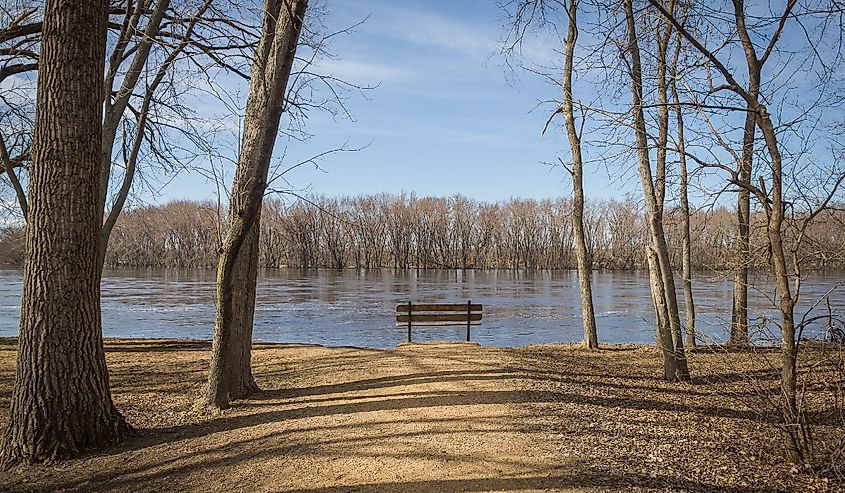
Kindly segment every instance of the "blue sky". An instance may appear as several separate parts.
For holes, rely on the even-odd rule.
[[[422,195],[448,196],[458,193],[481,200],[492,201],[516,197],[553,198],[572,193],[565,170],[545,164],[567,156],[568,143],[557,129],[540,136],[549,108],[535,108],[540,100],[558,97],[558,90],[535,77],[507,69],[499,52],[504,26],[503,14],[491,0],[445,1],[360,1],[330,0],[328,16],[323,20],[329,30],[338,30],[367,19],[351,33],[335,38],[330,48],[333,58],[321,61],[318,69],[358,84],[379,86],[362,96],[352,93],[346,103],[354,121],[320,113],[311,113],[306,130],[313,135],[306,143],[280,138],[277,157],[284,153],[282,167],[344,144],[362,151],[334,154],[320,161],[320,170],[306,165],[287,175],[291,187],[299,192],[330,195],[413,192]],[[213,198],[216,186],[197,174],[182,174],[162,189],[156,203],[179,198]],[[587,196],[604,198],[619,197],[636,191],[628,178],[611,180],[605,169],[593,169],[586,178]],[[537,44],[526,47],[526,53],[538,60],[555,56],[550,45]]]

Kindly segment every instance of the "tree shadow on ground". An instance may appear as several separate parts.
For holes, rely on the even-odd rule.
[[[190,439],[221,432],[253,427],[286,420],[439,407],[446,408],[455,406],[560,403],[608,408],[658,412],[667,411],[692,413],[712,417],[742,419],[756,421],[761,419],[757,413],[715,405],[680,403],[626,395],[613,386],[605,395],[569,392],[562,389],[548,390],[420,390],[384,395],[375,394],[348,399],[345,393],[431,383],[526,379],[525,375],[482,370],[478,371],[444,371],[431,373],[390,376],[329,385],[263,391],[249,398],[234,403],[233,411],[258,411],[245,414],[225,414],[201,423],[148,430],[142,438],[132,441],[121,448],[125,451],[143,449],[174,440]],[[320,401],[312,402],[297,400],[307,396],[323,396]],[[286,408],[274,409],[281,405]]]
[[[457,453],[427,452],[420,450],[374,451],[361,448],[376,442],[440,434],[445,438],[455,430],[397,432],[389,428],[378,433],[355,436],[336,435],[320,440],[307,439],[324,427],[315,427],[306,429],[282,430],[208,447],[134,467],[122,464],[118,470],[102,470],[92,475],[55,484],[49,489],[71,489],[85,491],[131,491],[196,489],[195,477],[235,469],[247,463],[261,464],[282,458],[326,456],[341,456],[345,458],[394,459],[402,461],[423,460],[440,460],[450,464],[477,461],[479,457]],[[637,473],[625,473],[562,463],[558,468],[541,470],[531,469],[531,457],[520,460],[494,460],[484,457],[491,466],[513,465],[527,469],[525,473],[514,477],[491,477],[460,479],[441,479],[346,484],[309,488],[273,488],[290,493],[337,493],[353,491],[393,492],[426,491],[472,492],[481,491],[507,491],[596,488],[606,491],[616,491],[629,489],[667,491],[745,493],[783,492],[778,489],[709,483],[671,475],[649,475]],[[216,478],[213,490],[227,489],[226,482],[231,479],[224,474]],[[299,433],[307,440],[289,438],[292,431]],[[255,477],[252,486],[257,486],[264,477]],[[433,422],[453,421],[456,425],[460,420],[434,420]],[[315,478],[315,482],[326,480],[330,478]],[[491,423],[501,419],[489,417]],[[481,432],[497,429],[492,427]],[[390,425],[387,421],[379,424]]]
[[[672,476],[650,476],[634,474],[618,475],[603,472],[579,471],[579,474],[506,478],[450,479],[439,481],[416,481],[327,487],[307,489],[287,490],[287,493],[343,493],[351,491],[368,491],[390,493],[421,491],[475,492],[490,491],[512,491],[584,488],[602,488],[606,490],[616,491],[631,488],[648,488],[660,491],[676,491],[714,493],[784,493],[781,489],[729,486],[703,483]]]
[[[709,417],[758,420],[757,414],[710,403],[706,393],[680,404],[676,398],[679,393],[687,394],[695,387],[671,388],[657,377],[628,378],[628,374],[592,374],[588,371],[552,371],[527,365],[479,365],[484,369],[428,370],[432,364],[415,361],[413,353],[383,353],[402,360],[409,372],[400,374],[343,381],[343,365],[373,363],[374,359],[350,351],[309,359],[309,364],[298,367],[295,381],[308,382],[304,375],[332,362],[334,383],[267,390],[235,403],[232,410],[205,422],[143,430],[140,436],[102,456],[89,456],[92,465],[101,459],[109,465],[49,489],[72,488],[90,491],[102,490],[141,491],[147,483],[155,483],[159,489],[179,489],[186,476],[219,472],[219,468],[234,468],[288,457],[344,454],[372,459],[375,452],[360,450],[373,441],[390,440],[400,444],[415,436],[450,434],[456,430],[431,430],[431,424],[443,422],[435,418],[418,421],[421,431],[396,430],[389,425],[408,418],[410,410],[475,406],[483,413],[485,405],[535,405],[536,416],[559,409],[545,404],[573,404],[591,412],[603,413],[604,409],[698,414]],[[657,476],[588,469],[568,471],[563,476],[556,470],[536,471],[524,477],[514,477],[387,482],[291,490],[295,493],[331,493],[344,491],[507,491],[556,488],[598,488],[613,490],[631,488],[671,489],[677,491],[724,491],[730,493],[760,493],[778,490],[712,484],[669,475]],[[395,417],[376,422],[386,429],[366,430],[373,422],[359,423],[349,429],[359,435],[321,437],[320,432],[329,429],[339,432],[352,414],[388,412]],[[526,426],[517,416],[495,417],[486,423],[483,415],[472,417],[480,432],[513,431]],[[409,460],[416,457],[457,461],[478,460],[472,456],[391,449],[380,452],[382,457]],[[479,389],[473,384],[499,381],[513,382],[495,386],[498,390]],[[166,374],[177,389],[179,368],[167,366]],[[283,422],[293,423],[290,427],[268,433],[263,426]],[[466,364],[467,358],[438,355],[438,361]],[[338,417],[318,427],[300,419]],[[196,442],[191,440],[243,429],[242,435],[214,437]],[[265,381],[280,382],[275,372],[258,374]],[[425,385],[467,383],[440,390]],[[530,469],[532,457],[525,457],[520,469]],[[131,370],[121,371],[121,379],[132,381]],[[593,386],[593,392],[578,391],[578,384]],[[525,382],[542,382],[539,389]],[[187,370],[195,373],[196,365]]]

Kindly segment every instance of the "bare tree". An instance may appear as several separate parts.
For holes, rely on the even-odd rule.
[[[812,221],[830,205],[845,178],[845,173],[836,164],[819,179],[819,188],[825,191],[813,199],[805,179],[797,189],[797,199],[804,203],[804,210],[796,214],[795,201],[786,195],[790,178],[796,179],[796,170],[784,166],[784,137],[772,119],[767,102],[776,101],[777,93],[759,96],[738,81],[734,73],[715,52],[709,49],[656,0],[649,0],[650,5],[672,23],[690,44],[695,47],[710,67],[718,73],[724,83],[709,89],[711,93],[727,91],[740,99],[744,111],[753,113],[753,119],[763,138],[768,159],[768,169],[766,175],[760,175],[756,184],[742,179],[744,171],[715,163],[711,165],[729,173],[731,183],[746,189],[755,197],[765,213],[767,247],[777,294],[776,305],[780,313],[781,351],[781,415],[784,421],[786,456],[791,462],[804,463],[811,452],[811,443],[808,439],[806,417],[798,407],[797,390],[798,351],[801,324],[796,323],[795,310],[799,298],[801,285],[801,260],[799,252],[803,238]],[[734,29],[738,31],[751,81],[774,52],[788,22],[800,22],[801,14],[794,11],[798,1],[789,0],[781,13],[769,22],[760,23],[768,30],[774,28],[764,39],[762,55],[758,55],[757,50],[748,33],[746,24],[747,16],[744,3],[740,0],[733,0]],[[838,50],[831,59],[826,61],[818,55],[811,60],[821,62],[819,93],[825,93],[833,64],[842,62]],[[790,225],[798,227],[794,241],[790,242],[787,232]],[[743,138],[743,148],[747,150],[749,134],[747,126]],[[805,115],[814,108],[810,106],[800,108]],[[812,8],[802,14],[812,16],[817,13]],[[805,41],[815,44],[807,33]],[[787,217],[788,211],[793,211],[791,221]],[[808,33],[802,23],[801,32]],[[817,101],[826,101],[825,97],[819,97]],[[805,77],[810,73],[803,71]]]
[[[307,0],[265,0],[263,26],[254,59],[244,122],[243,140],[230,204],[229,227],[222,247],[217,271],[216,314],[214,336],[206,402],[210,406],[218,409],[228,407],[232,393],[232,384],[239,385],[241,379],[233,378],[233,372],[239,371],[249,360],[252,324],[236,320],[236,308],[233,302],[235,290],[248,287],[235,285],[235,270],[239,257],[244,254],[257,262],[258,221],[266,189],[272,154],[284,105],[287,85],[292,68],[307,6]],[[256,276],[245,279],[255,289]],[[251,234],[256,240],[249,241]]]
[[[689,181],[687,164],[686,143],[684,132],[684,117],[678,90],[678,66],[682,45],[682,38],[678,33],[676,42],[671,71],[671,82],[672,102],[676,116],[676,125],[677,129],[676,142],[678,152],[680,181],[679,186],[680,210],[682,218],[682,253],[682,272],[686,323],[685,328],[687,346],[693,349],[696,345],[695,324],[695,306],[692,288],[692,244],[690,224],[690,206],[688,196]]]
[[[746,27],[744,9],[744,0],[733,0],[736,29],[742,44],[748,75],[747,89],[748,100],[743,133],[742,148],[738,179],[745,183],[751,183],[752,176],[757,123],[754,109],[759,97],[762,70],[768,56],[761,60],[757,58],[757,54]],[[739,186],[737,209],[738,256],[734,282],[732,321],[730,341],[734,344],[743,345],[748,343],[748,282],[750,258],[750,192],[747,187]],[[795,2],[790,0],[790,4],[794,6]]]
[[[101,192],[98,153],[102,127],[101,112],[107,17],[106,3],[96,0],[66,2],[50,0],[44,9],[42,50],[38,60],[42,73],[38,83],[29,207],[18,360],[9,421],[3,442],[2,461],[6,465],[20,461],[38,462],[75,456],[88,449],[99,448],[120,439],[129,428],[112,402],[101,335],[98,235],[102,217],[97,199]]]
[[[658,295],[654,297],[658,320],[663,316],[664,326],[658,323],[659,343],[664,359],[664,377],[668,380],[686,381],[690,379],[681,333],[679,314],[673,273],[663,226],[661,201],[664,195],[660,192],[661,183],[656,185],[653,177],[648,148],[647,132],[643,110],[643,86],[639,44],[632,0],[623,0],[627,31],[627,46],[631,76],[633,124],[635,129],[638,165],[647,211],[648,226],[651,238],[651,247],[656,258],[655,268],[659,273],[659,283],[655,283]]]
[[[513,268],[531,263],[521,255],[534,255],[538,269],[576,269],[571,200],[524,201],[531,206],[518,208],[512,203],[478,203],[466,198],[418,197],[400,227],[411,232],[412,240],[408,247],[410,267],[417,269],[460,267],[465,254],[469,269]],[[266,200],[262,209],[258,267],[336,268],[340,260],[348,267],[363,268],[394,267],[383,219],[396,206],[397,196],[362,196],[337,199],[313,195],[289,202]],[[137,207],[125,212],[115,226],[105,264],[111,266],[204,268],[217,264],[221,230],[225,230],[225,216],[214,203],[179,200],[158,206]],[[584,219],[587,244],[596,265],[603,269],[622,270],[644,269],[648,265],[643,253],[649,237],[645,214],[634,201],[585,201]],[[730,240],[735,229],[735,211],[722,207],[695,209],[690,205],[689,271],[700,269],[732,272],[734,248]],[[797,251],[805,269],[838,269],[845,266],[845,211],[832,207],[818,214],[807,226]],[[681,206],[665,210],[664,225],[673,268],[683,270],[685,216]],[[24,228],[11,224],[0,231],[0,251],[8,264],[19,263]],[[759,252],[751,266],[756,269],[767,268],[764,212],[752,214],[751,248]],[[797,232],[805,218],[798,214],[785,219],[787,250],[796,250]],[[517,238],[529,232],[540,235],[535,251],[517,250]],[[535,216],[516,221],[514,215]],[[515,227],[516,233],[503,231]]]
[[[591,253],[587,246],[585,235],[584,217],[583,161],[581,153],[580,137],[577,130],[573,106],[572,79],[574,53],[578,34],[577,17],[578,5],[577,0],[570,0],[568,7],[568,24],[567,35],[564,45],[564,65],[563,80],[564,100],[561,109],[564,118],[572,159],[571,173],[574,193],[573,208],[573,228],[575,237],[584,337],[584,345],[590,349],[598,349],[598,341],[591,286],[592,264]]]
[[[552,19],[556,17],[565,17],[567,26],[563,46],[563,66],[560,84],[563,94],[563,100],[547,121],[543,129],[544,134],[555,115],[559,114],[563,116],[571,157],[571,168],[561,161],[571,176],[573,185],[572,222],[575,244],[584,335],[583,344],[590,349],[598,349],[598,341],[591,287],[592,265],[591,251],[587,244],[584,222],[584,190],[583,185],[584,163],[582,152],[580,133],[575,114],[572,83],[575,62],[574,57],[578,35],[577,15],[578,11],[578,0],[561,1],[553,0],[520,0],[506,3],[501,6],[509,13],[512,20],[504,52],[510,54],[525,41],[526,32],[533,27],[540,28],[550,24],[555,31]],[[542,74],[545,79],[553,79],[549,75]],[[537,69],[529,68],[529,71],[537,72]]]
[[[21,1],[0,10],[0,81],[3,85],[0,96],[0,162],[14,194],[19,210],[11,212],[10,217],[26,220],[28,206],[26,196],[26,180],[20,176],[21,172],[27,170],[30,156],[34,110],[34,99],[35,87],[28,75],[38,69],[39,47],[39,33],[30,27],[34,24],[41,25],[42,8],[39,1]]]
[[[109,9],[109,25],[111,33],[107,47],[107,65],[104,73],[103,128],[101,147],[101,168],[102,194],[99,200],[104,216],[100,237],[100,263],[102,268],[111,234],[144,165],[169,172],[180,170],[197,155],[211,153],[213,145],[205,138],[203,116],[184,102],[188,93],[212,92],[211,74],[221,70],[240,73],[257,36],[257,30],[249,23],[251,16],[228,0],[130,0],[113,3]],[[0,30],[0,59],[12,75],[32,73],[38,68],[42,3],[34,0],[19,4],[1,19],[5,24]],[[4,153],[3,147],[9,148],[9,159],[3,159],[4,167],[22,210],[26,205],[19,182],[25,183],[25,177],[15,174],[15,167],[27,171],[28,155],[27,140],[17,136],[30,130],[23,129],[12,135],[1,135],[0,159]],[[16,98],[3,98],[8,107],[7,113],[25,114],[32,111],[26,101],[29,95],[19,90]],[[190,65],[200,67],[200,71],[190,71]]]

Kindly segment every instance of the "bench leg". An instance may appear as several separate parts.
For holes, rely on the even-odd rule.
[[[471,315],[471,301],[467,301],[467,328],[466,341],[470,343],[470,337]]]

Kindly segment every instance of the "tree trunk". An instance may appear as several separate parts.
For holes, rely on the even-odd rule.
[[[683,237],[682,250],[682,269],[686,325],[686,344],[693,349],[696,345],[695,318],[695,308],[692,287],[691,254],[690,211],[688,196],[688,175],[685,144],[683,115],[677,85],[678,62],[681,48],[681,36],[678,34],[672,67],[671,88],[676,115],[677,131],[677,141],[680,170],[680,197],[682,220],[682,233]]]
[[[650,243],[646,250],[648,262],[651,292],[656,318],[656,347],[661,350],[664,361],[664,379],[669,380],[675,380],[678,365],[674,356],[674,345],[668,321],[669,316],[660,267],[657,257],[656,249],[650,236]]]
[[[240,392],[242,382],[253,380],[238,370],[249,363],[251,348],[252,314],[257,270],[252,267],[257,264],[257,240],[260,233],[260,212],[267,183],[269,168],[283,107],[286,90],[307,5],[307,0],[265,0],[262,32],[255,54],[244,121],[243,140],[231,197],[228,231],[221,250],[217,273],[215,328],[206,399],[208,405],[218,409],[228,407],[230,399]],[[245,294],[242,289],[246,285],[250,285],[246,301],[240,297]]]
[[[649,236],[649,243],[645,246],[645,251],[649,276],[649,282],[650,292],[655,313],[655,326],[656,330],[655,335],[656,347],[663,347],[662,336],[664,332],[669,333],[668,324],[668,315],[665,309],[665,297],[663,293],[662,277],[654,246]]]
[[[782,362],[781,387],[782,394],[781,411],[786,426],[785,445],[788,461],[795,463],[803,463],[808,447],[802,440],[803,417],[799,414],[797,399],[797,350],[794,314],[796,300],[792,297],[784,247],[784,215],[786,206],[783,199],[783,173],[782,160],[776,130],[765,106],[759,103],[760,78],[766,57],[759,59],[746,27],[743,0],[733,0],[737,33],[742,43],[749,75],[749,89],[745,96],[746,104],[750,111],[746,119],[743,144],[742,172],[750,178],[754,131],[752,124],[756,124],[762,133],[771,161],[771,180],[770,205],[765,196],[760,198],[767,213],[767,233],[779,303],[782,338],[781,344]],[[786,19],[796,2],[787,3],[783,18]],[[747,320],[741,320],[746,326],[745,339],[747,343]],[[747,291],[747,283],[743,288]]]
[[[668,250],[650,164],[644,114],[642,107],[642,78],[640,56],[633,11],[632,0],[622,0],[626,15],[629,53],[631,58],[632,102],[637,144],[638,167],[646,204],[650,236],[659,267],[663,294],[662,299],[657,299],[658,305],[665,304],[669,332],[664,330],[660,337],[664,360],[664,369],[665,377],[670,380],[686,381],[690,378],[682,340],[679,336],[681,329],[673,274],[670,262]]]
[[[106,36],[107,3],[97,0],[49,0],[45,6],[37,93],[32,172],[29,185],[30,207],[27,228],[17,372],[2,453],[2,464],[49,461],[77,456],[83,451],[116,442],[129,428],[112,403],[101,333],[100,294],[98,266],[98,241],[103,209],[98,208],[100,193],[100,157],[102,95]]]
[[[234,334],[231,351],[228,382],[230,398],[236,399],[245,397],[260,390],[253,376],[251,366],[251,351],[259,254],[260,214],[260,209],[254,223],[247,235],[236,260],[232,283],[235,294],[234,312],[232,327]]]
[[[747,107],[755,112],[754,119],[763,136],[770,157],[771,183],[769,196],[764,186],[753,190],[762,206],[766,209],[768,242],[778,296],[778,307],[781,317],[780,327],[782,332],[781,351],[782,358],[781,389],[782,394],[781,411],[786,426],[785,445],[788,461],[802,464],[810,445],[802,442],[803,417],[799,412],[797,400],[797,349],[794,314],[797,297],[792,296],[784,246],[784,235],[783,224],[786,204],[783,195],[783,174],[782,159],[777,138],[777,132],[764,104],[760,104],[756,94],[741,89],[728,69],[697,40],[684,30],[683,34],[705,56],[710,59],[736,93],[743,97]],[[744,0],[733,0],[737,34],[742,43],[750,76],[758,78],[767,56],[772,51],[767,50],[762,59],[758,59],[752,42],[745,26]],[[666,18],[672,18],[673,24],[680,30],[684,29],[655,0],[649,0]],[[797,2],[791,0],[786,4],[781,23],[789,18]],[[780,26],[769,44],[769,48],[773,48],[781,30]],[[630,26],[631,0],[626,0],[626,10],[629,14]],[[798,276],[797,259],[793,258]]]
[[[656,76],[658,107],[657,111],[658,131],[656,150],[654,193],[656,204],[655,221],[659,222],[662,228],[664,212],[666,191],[666,178],[669,124],[669,114],[667,72],[667,57],[669,42],[671,38],[672,28],[671,23],[665,21],[658,23],[658,28],[655,32],[658,51],[656,63]],[[665,285],[667,274],[674,287],[674,281],[671,265],[666,266],[662,260],[661,248],[656,245],[654,250],[660,267],[660,277]],[[678,345],[682,346],[682,336],[680,324],[672,324],[672,314],[667,312],[666,322],[671,330],[673,345],[677,349]],[[667,298],[667,309],[671,309],[672,301],[678,303],[674,291],[667,291],[669,286],[664,286],[664,296],[671,295],[671,300]],[[667,8],[670,14],[675,11],[675,0],[669,0]],[[660,24],[665,24],[661,30]]]
[[[688,179],[686,157],[684,153],[683,118],[678,105],[678,144],[680,148],[680,191],[683,241],[682,248],[682,269],[686,326],[686,342],[687,346],[694,348],[696,344],[695,315],[695,307],[692,288],[691,245],[690,220],[690,209],[688,199]]]
[[[577,132],[573,108],[572,79],[574,51],[578,33],[577,26],[577,0],[571,0],[568,8],[569,20],[567,37],[565,41],[565,63],[563,76],[564,100],[562,108],[572,159],[572,174],[574,198],[573,203],[573,228],[576,246],[577,263],[584,335],[583,345],[591,350],[598,348],[597,332],[591,286],[591,275],[592,267],[591,255],[587,245],[584,224],[583,164],[580,139]]]
[[[662,221],[664,211],[666,187],[666,163],[668,136],[668,114],[666,75],[666,65],[665,61],[670,31],[667,27],[665,31],[655,30],[658,49],[657,68],[658,122],[658,137],[656,149],[655,177],[653,186],[656,205],[656,217],[658,221]],[[659,347],[663,345],[663,330],[670,330],[668,308],[665,302],[665,292],[662,283],[663,278],[658,258],[656,245],[652,242],[648,247],[646,251],[650,277],[652,297],[656,312],[656,321],[657,325],[656,342]],[[674,2],[670,2],[669,11],[673,10]]]
[[[801,431],[803,423],[797,404],[797,350],[794,315],[795,300],[792,298],[790,282],[783,242],[783,225],[785,205],[783,199],[783,191],[782,160],[778,146],[776,132],[764,106],[757,105],[757,122],[766,142],[771,160],[772,177],[771,188],[771,206],[768,211],[768,220],[767,231],[771,253],[779,302],[778,306],[781,317],[782,340],[781,344],[782,362],[781,389],[783,397],[781,412],[785,420],[786,430],[785,444],[788,460],[793,463],[804,463],[806,447],[802,445]]]
[[[737,215],[737,230],[739,246],[734,281],[732,318],[730,338],[730,343],[736,345],[745,345],[749,343],[748,324],[748,285],[749,267],[751,262],[750,249],[750,193],[747,188],[740,186],[738,192]],[[743,146],[738,178],[743,183],[750,183],[753,166],[754,141],[756,137],[756,115],[753,104],[748,104],[743,136]],[[749,82],[749,96],[756,102],[759,96],[760,72],[761,68],[754,52],[746,54],[748,58]]]

